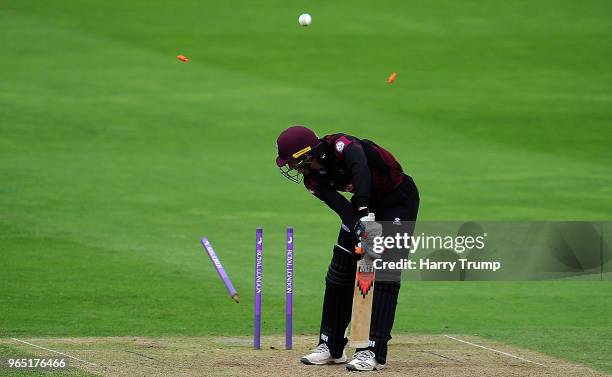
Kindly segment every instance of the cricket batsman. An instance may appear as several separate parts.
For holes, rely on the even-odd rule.
[[[384,257],[374,251],[371,242],[363,242],[366,236],[371,241],[373,236],[384,234],[379,223],[388,224],[415,223],[419,205],[419,194],[413,179],[405,173],[393,155],[374,142],[341,133],[328,135],[320,138],[310,129],[300,125],[295,125],[281,132],[277,140],[278,155],[276,162],[282,174],[293,182],[300,183],[302,179],[307,190],[339,215],[341,226],[327,274],[318,347],[301,359],[302,363],[313,365],[337,364],[348,362],[344,348],[347,344],[346,331],[350,321],[355,283],[356,265],[361,256],[354,251],[359,241],[364,251],[373,259]],[[357,371],[369,371],[382,369],[386,364],[387,344],[391,337],[400,285],[399,272],[395,278],[375,281],[368,348],[357,349],[346,369]],[[348,192],[353,194],[350,202],[339,192]],[[369,212],[375,214],[376,222],[367,221]]]

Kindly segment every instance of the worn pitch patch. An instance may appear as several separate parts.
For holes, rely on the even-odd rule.
[[[41,355],[47,352],[41,347],[72,356],[71,366],[102,376],[166,376],[170,375],[219,377],[223,376],[244,377],[274,376],[285,377],[310,377],[319,373],[321,367],[304,365],[299,362],[300,357],[315,347],[317,335],[294,337],[293,350],[284,350],[284,337],[262,337],[261,350],[252,350],[251,337],[163,337],[155,338],[133,337],[47,338],[20,338],[21,342],[10,339],[0,339],[0,343],[4,344],[25,355]],[[471,336],[451,334],[446,335],[425,335],[395,334],[389,346],[388,362],[383,372],[385,376],[461,376],[498,377],[504,376],[519,377],[545,377],[606,376],[591,369],[532,351]],[[344,365],[325,366],[325,375],[346,377],[347,372]],[[348,356],[355,350],[347,349]]]

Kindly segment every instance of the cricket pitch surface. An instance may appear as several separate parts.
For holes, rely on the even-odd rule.
[[[276,376],[280,377],[345,376],[357,373],[347,371],[344,365],[314,366],[304,365],[299,361],[300,357],[316,345],[316,336],[300,336],[294,337],[292,350],[284,350],[284,337],[262,337],[261,350],[252,350],[252,339],[248,337],[166,337],[156,338],[134,337],[46,338],[22,338],[0,339],[0,343],[8,345],[18,352],[38,356],[60,356],[50,351],[60,352],[70,357],[71,366],[102,376],[224,376],[239,377]],[[388,364],[384,370],[373,373],[388,376],[477,376],[481,377],[492,376],[607,376],[584,366],[574,364],[532,351],[472,336],[458,335],[418,335],[402,334],[394,337],[389,346]]]

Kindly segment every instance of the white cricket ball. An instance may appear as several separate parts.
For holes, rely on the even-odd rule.
[[[309,26],[311,23],[312,19],[310,15],[306,13],[300,15],[298,20],[300,25],[305,26]]]

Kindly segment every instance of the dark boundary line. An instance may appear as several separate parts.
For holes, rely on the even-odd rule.
[[[124,352],[135,354],[142,357],[152,360],[157,361],[157,359],[148,356],[140,353],[128,350],[124,350]]]
[[[419,352],[426,353],[434,355],[445,359],[461,363],[463,363],[463,361],[449,357],[446,356],[432,351],[422,350],[420,350],[416,352]]]

